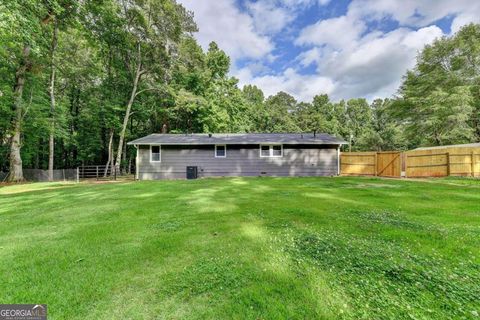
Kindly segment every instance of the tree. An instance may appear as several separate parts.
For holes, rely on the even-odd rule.
[[[450,38],[445,37],[437,40],[431,45],[426,46],[419,56],[414,70],[408,72],[401,87],[399,99],[392,104],[393,111],[398,119],[402,119],[405,124],[407,138],[412,142],[411,146],[424,145],[436,145],[471,142],[479,139],[479,115],[480,53],[480,25],[469,25],[462,28],[457,34]]]
[[[396,150],[406,149],[406,142],[403,135],[403,126],[396,121],[392,116],[390,112],[390,107],[391,101],[387,99],[384,100],[380,99],[375,99],[370,107],[372,111],[372,126],[362,133],[358,139],[356,147],[360,150],[373,150],[377,151]]]
[[[357,150],[356,143],[364,133],[369,131],[372,127],[372,119],[373,121],[372,111],[368,103],[365,99],[351,99],[346,102],[345,109],[345,117],[343,125],[345,129],[344,130],[344,136],[347,136],[352,143],[352,147]]]
[[[336,113],[335,104],[330,102],[328,95],[322,94],[314,97],[312,103],[299,103],[295,112],[296,120],[299,127],[304,131],[310,132],[315,131],[328,133],[336,135],[339,135],[338,128],[339,124]]]
[[[261,89],[254,85],[245,85],[242,90],[242,93],[245,101],[246,107],[246,116],[250,122],[250,127],[249,131],[257,132],[263,118],[261,113],[263,109],[265,99],[264,94]]]
[[[130,83],[130,92],[126,106],[119,138],[115,165],[119,170],[122,157],[125,137],[133,105],[139,95],[150,90],[162,91],[162,87],[170,78],[169,70],[171,60],[184,33],[196,31],[196,26],[192,18],[192,14],[186,11],[182,6],[171,0],[166,1],[158,0],[121,0],[118,6],[115,2],[107,1],[100,10],[95,11],[92,22],[97,28],[95,32],[110,50],[121,53],[116,58],[121,59],[126,68],[126,74]],[[112,20],[115,27],[112,27]]]
[[[9,180],[16,181],[23,180],[23,167],[48,169],[52,179],[53,168],[104,163],[110,166],[130,163],[135,156],[135,150],[126,147],[125,140],[157,132],[310,132],[316,130],[352,140],[354,150],[399,150],[425,144],[433,145],[477,141],[480,137],[480,25],[467,25],[451,38],[443,38],[426,47],[419,56],[415,68],[407,73],[396,100],[377,100],[370,104],[363,98],[332,102],[327,95],[319,94],[310,101],[298,102],[288,93],[280,92],[265,99],[262,90],[249,84],[240,89],[236,78],[230,76],[230,57],[213,41],[205,52],[191,34],[196,30],[192,15],[173,0],[113,0],[91,1],[55,0],[19,0],[0,2],[0,132],[0,170],[10,170]]]
[[[38,56],[40,52],[39,48],[41,43],[42,25],[48,21],[48,14],[42,2],[33,0],[29,1],[21,1],[3,2],[0,6],[1,40],[5,45],[1,47],[2,65],[2,69],[9,69],[15,77],[7,77],[13,81],[12,85],[13,89],[8,96],[11,100],[11,111],[8,116],[11,120],[10,130],[7,134],[10,142],[9,163],[9,181],[19,181],[23,180],[23,170],[21,152],[22,145],[21,144],[22,126],[25,114],[23,94],[27,77],[32,68],[34,61]]]
[[[71,19],[76,16],[76,8],[77,2],[69,0],[61,0],[61,2],[51,1],[47,3],[49,15],[48,20],[51,26],[51,41],[49,51],[49,60],[50,74],[48,91],[50,98],[50,115],[49,150],[48,175],[49,181],[53,181],[54,156],[55,140],[55,118],[56,106],[55,87],[57,70],[55,57],[58,44],[58,35],[60,27],[64,28],[67,27]]]
[[[300,128],[296,124],[293,115],[297,105],[297,102],[294,97],[284,92],[280,92],[275,95],[268,97],[259,112],[259,117],[258,130],[261,132],[299,132]]]
[[[234,78],[224,78],[213,81],[207,90],[206,95],[206,99],[208,106],[208,113],[203,119],[204,125],[203,132],[245,132],[250,131],[251,125],[251,120],[248,116],[247,109],[248,107],[241,90],[237,86],[238,80]]]
[[[211,42],[206,56],[206,64],[210,72],[211,80],[224,78],[227,74],[229,70],[230,66],[230,58],[226,55],[224,51],[220,50],[218,46],[215,42]]]

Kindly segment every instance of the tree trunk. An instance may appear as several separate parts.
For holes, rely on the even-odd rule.
[[[127,150],[126,140],[124,143],[122,157],[123,169],[122,167],[121,173],[126,173],[127,171],[127,155],[126,148]]]
[[[34,169],[39,169],[39,162],[40,150],[37,149],[35,153],[35,156]],[[38,143],[40,143],[37,145],[41,145],[41,139],[39,139]]]
[[[125,135],[126,129],[128,124],[129,118],[131,112],[131,108],[135,99],[136,95],[137,95],[138,83],[142,74],[140,59],[140,48],[138,56],[139,59],[134,78],[133,85],[130,98],[128,102],[125,114],[121,132],[120,133],[117,152],[116,163],[115,161],[116,170],[119,171],[122,158],[122,154]]]
[[[30,46],[25,45],[23,49],[23,55],[22,60],[16,74],[14,90],[14,103],[13,101],[14,117],[12,122],[13,131],[10,148],[10,160],[9,175],[6,181],[12,182],[16,182],[24,180],[23,175],[23,171],[21,155],[21,136],[23,113],[23,91],[25,82],[25,78],[29,63],[28,60],[30,52]]]
[[[110,134],[108,148],[108,159],[107,163],[105,167],[104,177],[106,177],[108,172],[109,167],[112,161],[113,155],[113,151],[112,146],[113,148],[113,142],[114,130],[112,129],[110,129]],[[110,173],[113,174],[113,172]],[[113,166],[112,167],[113,169]]]
[[[54,22],[51,49],[50,64],[51,62],[50,86],[49,90],[50,100],[50,125],[49,148],[48,178],[49,181],[53,181],[54,153],[54,144],[55,122],[55,108],[56,104],[55,97],[55,77],[56,73],[54,60],[56,47],[57,47],[58,29],[56,19]]]

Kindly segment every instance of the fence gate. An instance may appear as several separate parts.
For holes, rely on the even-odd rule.
[[[376,157],[376,175],[384,177],[401,177],[401,152],[377,152]]]
[[[112,178],[116,180],[116,172],[115,168],[111,166],[99,165],[84,165],[86,166],[82,166],[78,167],[78,178],[81,179],[90,179],[94,178],[98,180],[103,179],[110,179]]]
[[[340,162],[341,175],[358,175],[371,176],[394,177],[401,177],[402,164],[401,153],[402,152],[393,151],[389,152],[351,152],[341,153]]]

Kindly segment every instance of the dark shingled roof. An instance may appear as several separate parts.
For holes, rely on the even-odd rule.
[[[314,133],[261,133],[263,134],[256,133],[252,134],[212,134],[211,137],[207,134],[153,134],[128,142],[129,145],[149,145],[153,144],[176,145],[200,145],[223,144],[255,144],[270,143],[293,144],[328,144],[335,145],[346,144],[346,142],[329,134],[321,133],[317,133],[314,138]]]

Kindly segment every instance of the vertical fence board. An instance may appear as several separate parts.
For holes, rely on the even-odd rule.
[[[340,158],[340,171],[342,175],[360,175],[373,176],[375,175],[376,165],[375,161],[376,153],[374,152],[350,152],[346,153],[341,153]]]
[[[405,173],[405,177],[433,177],[456,176],[463,176],[480,177],[480,147],[446,147],[444,148],[422,150],[413,150],[402,153],[396,151],[388,152],[351,152],[341,153],[340,158],[340,171],[342,175],[360,175],[371,176],[400,177],[403,170]]]
[[[401,152],[393,151],[391,152],[377,152],[377,160],[378,158],[377,167],[377,175],[387,177],[401,177]]]
[[[443,148],[426,150],[414,150],[406,152],[406,175],[410,177],[430,177],[453,176],[475,176],[478,172],[479,168],[477,164],[480,154],[480,148],[476,147],[447,147]]]
[[[353,152],[341,153],[340,160],[340,171],[342,175],[384,176],[385,177],[400,177],[401,173],[401,153],[396,151],[390,152]]]

